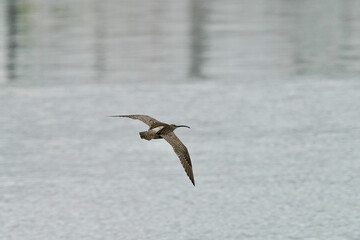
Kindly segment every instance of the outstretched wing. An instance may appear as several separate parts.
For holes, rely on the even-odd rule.
[[[175,153],[176,153],[179,158],[181,163],[184,168],[186,173],[195,187],[195,183],[193,174],[191,161],[190,156],[186,147],[180,140],[173,132],[170,133],[161,135],[173,148]]]
[[[157,122],[161,122],[147,115],[116,115],[114,116],[109,116],[112,117],[125,117],[133,119],[136,119],[141,121],[148,125],[149,127],[153,124]]]

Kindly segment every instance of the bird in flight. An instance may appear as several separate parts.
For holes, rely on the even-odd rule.
[[[192,165],[189,153],[186,147],[174,133],[175,128],[184,127],[190,128],[189,126],[183,125],[168,124],[157,120],[149,116],[145,115],[116,115],[111,117],[125,117],[139,120],[143,122],[149,126],[149,128],[147,131],[139,132],[140,138],[145,139],[149,141],[152,139],[159,139],[163,138],[172,146],[174,151],[178,157],[186,173],[194,186],[195,186],[195,182],[192,169]]]

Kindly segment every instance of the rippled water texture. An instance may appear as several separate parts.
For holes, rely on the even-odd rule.
[[[284,240],[293,239],[360,240],[360,78],[360,0],[285,1],[281,0],[224,1],[114,0],[95,1],[3,0],[0,4],[0,240],[58,240],[171,239],[182,240],[225,239]],[[191,184],[170,146],[163,140],[143,141],[137,133],[147,128],[143,123],[129,119],[108,119],[107,115],[145,113],[165,122],[190,125],[191,129],[179,129],[175,132],[187,146],[192,158],[196,187]]]

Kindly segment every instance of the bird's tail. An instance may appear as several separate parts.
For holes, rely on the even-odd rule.
[[[144,139],[148,140],[148,141],[152,139],[154,137],[147,131],[143,131],[145,132],[139,132],[141,138]]]

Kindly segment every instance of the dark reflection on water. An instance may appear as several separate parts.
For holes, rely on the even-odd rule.
[[[267,1],[258,0],[250,1],[229,0],[221,1],[190,0],[186,1],[144,1],[124,0],[84,1],[8,0],[0,5],[3,18],[0,28],[5,30],[7,46],[0,48],[1,57],[6,61],[0,69],[6,72],[7,81],[28,82],[79,82],[176,81],[183,81],[196,79],[243,80],[269,79],[314,76],[322,78],[335,77],[353,77],[360,73],[360,3],[356,0],[287,1],[283,0]]]
[[[8,0],[7,3],[7,14],[8,30],[7,35],[8,39],[7,46],[8,51],[7,56],[7,73],[8,73],[7,77],[10,81],[11,80],[15,78],[16,68],[16,64],[15,60],[16,56],[16,47],[17,49],[16,40],[17,30],[16,26],[17,18],[17,14],[16,10],[17,2],[16,0]]]
[[[107,38],[107,32],[104,26],[106,24],[104,20],[106,17],[106,13],[103,5],[102,2],[98,1],[95,3],[95,7],[98,15],[98,19],[95,23],[95,32],[94,36],[95,40],[94,53],[94,62],[95,80],[100,81],[104,78],[104,74],[106,70],[106,64],[105,60],[106,52],[106,47],[104,41],[102,40]]]
[[[204,78],[203,69],[202,69],[204,62],[204,55],[206,40],[206,36],[204,26],[205,26],[206,18],[205,20],[207,8],[205,7],[206,3],[204,0],[193,0],[191,3],[190,13],[191,13],[190,17],[191,29],[190,35],[191,41],[191,46],[189,62],[190,62],[189,73],[189,77],[200,78]]]

